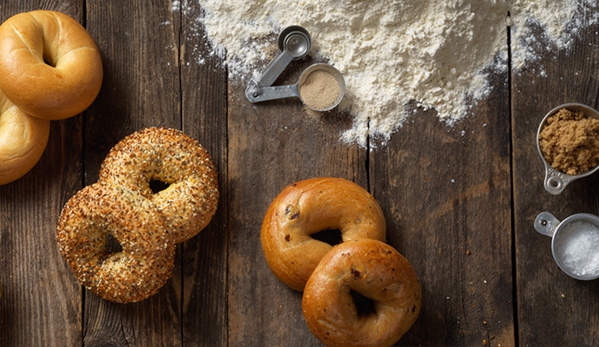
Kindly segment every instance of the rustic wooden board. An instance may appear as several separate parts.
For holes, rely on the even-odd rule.
[[[65,12],[83,23],[100,46],[106,76],[98,100],[82,115],[53,123],[48,148],[35,168],[20,180],[0,187],[0,284],[4,290],[0,305],[0,346],[321,346],[305,325],[301,312],[301,294],[288,289],[272,275],[263,257],[259,236],[262,219],[271,201],[286,186],[300,179],[322,176],[344,177],[368,189],[380,203],[388,222],[388,241],[411,261],[422,283],[423,311],[411,330],[398,342],[397,346],[498,346],[599,345],[599,285],[597,281],[585,282],[570,279],[559,270],[551,258],[550,240],[534,231],[532,223],[538,212],[549,211],[561,219],[578,212],[599,214],[598,177],[592,176],[573,183],[559,196],[551,196],[541,187],[544,173],[534,142],[538,124],[548,110],[563,102],[580,102],[596,107],[599,94],[599,24],[579,32],[571,51],[543,54],[538,62],[521,71],[494,75],[492,96],[474,107],[470,116],[451,128],[438,120],[434,110],[424,111],[408,104],[412,116],[384,147],[374,138],[368,148],[340,143],[338,136],[352,125],[348,114],[333,112],[317,117],[307,114],[295,99],[253,105],[244,98],[245,78],[230,80],[220,58],[204,55],[210,44],[197,20],[202,11],[196,2],[70,0],[66,1],[7,0],[0,3],[0,22],[17,13],[40,8]],[[122,305],[104,301],[79,286],[60,255],[55,240],[56,221],[64,203],[83,186],[96,182],[100,163],[111,147],[125,136],[148,125],[178,128],[200,141],[212,155],[219,171],[221,199],[214,221],[198,236],[178,246],[173,276],[158,294],[138,304]],[[312,58],[292,63],[276,84],[295,83],[302,69],[314,62]]]
[[[227,346],[227,281],[228,271],[227,255],[228,249],[227,245],[228,235],[230,231],[228,206],[229,202],[228,157],[227,74],[221,60],[217,56],[207,57],[205,53],[209,48],[202,28],[197,21],[202,11],[196,2],[189,2],[181,9],[180,24],[178,44],[179,44],[179,64],[181,76],[181,108],[183,130],[200,141],[211,154],[219,171],[220,203],[211,224],[197,236],[182,245],[181,279],[182,287],[181,317],[183,346]]]
[[[407,346],[478,346],[486,341],[490,345],[515,346],[512,296],[511,195],[509,117],[507,72],[493,77],[494,90],[488,100],[477,105],[466,119],[451,127],[439,121],[434,111],[418,111],[409,118],[388,144],[388,149],[372,151],[370,163],[370,184],[374,195],[382,205],[388,221],[388,241],[410,260],[418,273],[423,289],[423,307],[419,318],[413,327],[400,342]]]
[[[513,152],[515,195],[514,201],[517,297],[518,339],[521,346],[591,346],[599,344],[599,331],[597,325],[599,318],[599,281],[584,282],[571,279],[560,270],[553,260],[550,247],[551,239],[535,232],[533,225],[536,214],[546,210],[561,220],[575,213],[590,213],[599,215],[599,193],[597,176],[592,176],[571,183],[560,196],[552,196],[543,189],[544,169],[536,147],[536,133],[542,118],[553,108],[566,102],[578,102],[597,108],[599,84],[599,38],[597,34],[599,24],[580,31],[573,41],[571,50],[542,54],[540,61],[513,75],[512,104],[513,134],[514,148]]]
[[[73,118],[59,122],[54,122],[51,126],[50,138],[44,154],[36,166],[20,180],[0,187],[0,266],[3,270],[0,279],[4,294],[0,302],[0,344],[4,346],[45,345],[81,345],[81,291],[61,258],[56,242],[55,234],[56,222],[63,204],[81,186],[82,168],[82,123],[80,118]],[[84,12],[83,5],[80,1],[66,1],[59,3],[40,4],[36,1],[12,1],[0,3],[0,18],[2,22],[17,13],[41,8],[61,11],[81,20]]]
[[[330,113],[315,118],[308,115],[297,100],[288,99],[252,105],[244,96],[247,80],[230,86],[228,119],[230,200],[229,205],[229,265],[228,294],[229,346],[305,346],[318,345],[318,341],[313,337],[303,319],[301,308],[301,294],[286,287],[273,276],[264,259],[260,243],[260,231],[262,220],[270,203],[283,188],[296,181],[313,177],[328,176],[342,177],[354,181],[367,189],[366,152],[356,146],[341,145],[338,140],[342,130],[350,126],[346,115]],[[287,84],[297,80],[302,70],[312,62],[309,58],[304,62],[292,62],[276,84]]]
[[[100,47],[105,70],[105,77],[101,93],[93,106],[88,110],[85,122],[84,139],[85,185],[96,182],[100,164],[110,148],[125,136],[139,129],[151,126],[162,126],[180,129],[182,124],[178,37],[180,21],[179,14],[171,11],[172,5],[163,1],[139,1],[115,2],[89,1],[87,5],[87,28]],[[176,266],[173,270],[173,278],[155,295],[139,303],[124,305],[110,303],[86,291],[83,304],[83,323],[84,345],[111,345],[115,346],[130,345],[181,345],[182,291],[185,284],[181,275],[183,259],[182,248],[178,245]]]

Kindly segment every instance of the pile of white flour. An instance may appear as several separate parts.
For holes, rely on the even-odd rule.
[[[207,54],[218,54],[228,67],[232,79],[239,83],[247,83],[251,77],[257,76],[268,62],[266,52],[272,52],[273,41],[267,42],[259,39],[279,32],[288,25],[301,25],[309,31],[312,37],[312,54],[317,58],[326,59],[342,72],[346,80],[347,96],[341,107],[353,116],[353,127],[342,134],[343,141],[365,146],[369,139],[376,138],[384,142],[401,126],[407,117],[405,105],[415,100],[422,109],[434,108],[439,118],[451,125],[467,116],[471,104],[489,94],[491,88],[483,71],[506,71],[508,55],[507,47],[508,25],[511,29],[513,68],[519,68],[535,58],[534,52],[538,44],[530,33],[530,26],[535,25],[543,30],[544,40],[553,47],[559,49],[567,48],[577,29],[598,19],[581,20],[586,11],[598,11],[594,0],[466,0],[459,1],[413,0],[306,0],[289,2],[285,0],[198,0],[205,13],[197,22],[204,26],[213,48],[212,52],[197,52],[200,63]]]

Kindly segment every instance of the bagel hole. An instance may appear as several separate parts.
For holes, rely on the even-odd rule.
[[[107,251],[111,254],[117,253],[122,251],[122,246],[118,240],[111,234],[107,234],[106,245]]]
[[[149,183],[150,188],[153,194],[156,194],[168,188],[169,186],[169,184],[159,180],[151,180]]]
[[[56,63],[50,58],[45,54],[43,56],[43,60],[45,64],[51,67],[56,67]]]
[[[374,302],[373,300],[353,290],[350,290],[350,294],[352,298],[357,311],[359,317],[363,317],[371,315],[376,313]]]
[[[327,230],[320,231],[316,233],[311,235],[312,238],[328,244],[332,246],[334,246],[343,242],[341,235],[341,231],[337,229],[325,229]]]

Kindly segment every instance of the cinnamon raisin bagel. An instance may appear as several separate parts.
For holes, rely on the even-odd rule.
[[[15,181],[32,169],[42,156],[48,141],[50,129],[50,121],[39,119],[26,114],[7,99],[4,94],[0,90],[0,186]]]
[[[390,246],[378,240],[362,239],[338,244],[323,257],[306,284],[302,300],[302,309],[305,320],[312,333],[328,347],[346,347],[359,346],[386,347],[391,346],[407,332],[419,315],[421,304],[421,289],[416,273],[407,259]],[[370,300],[372,305],[363,305],[369,308],[361,313],[354,299],[360,297],[364,300]]]
[[[114,146],[103,161],[100,171],[99,180],[126,187],[153,201],[163,215],[174,242],[179,243],[185,241],[199,233],[211,220],[216,210],[219,197],[217,171],[208,152],[198,142],[181,131],[174,129],[152,127],[141,130],[126,137]],[[152,182],[161,182],[166,188],[155,192],[152,187]]]
[[[43,10],[19,13],[11,17],[0,26],[0,88],[13,103],[24,112],[35,117],[48,120],[59,120],[79,114],[93,102],[100,90],[103,76],[103,70],[99,51],[93,39],[77,21],[63,13]]]
[[[312,235],[328,229],[339,230],[343,242],[365,238],[384,241],[386,237],[386,225],[383,213],[377,201],[362,187],[345,179],[325,177],[303,180],[288,186],[273,200],[264,218],[261,230],[261,241],[265,258],[271,270],[278,279],[294,290],[302,291],[309,277],[324,255],[333,247],[329,244],[313,238]]]
[[[120,303],[128,303],[140,301],[156,293],[170,277],[174,263],[175,244],[171,239],[160,213],[152,202],[126,187],[98,182],[79,190],[66,204],[61,212],[57,228],[57,239],[61,253],[80,284],[84,286],[97,295],[107,300]],[[111,251],[107,246],[107,240],[111,235],[122,246],[122,251]]]

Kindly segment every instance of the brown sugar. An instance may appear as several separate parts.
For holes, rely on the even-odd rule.
[[[591,170],[596,167],[599,162],[599,120],[594,118],[587,117],[582,111],[571,111],[564,108],[548,118],[545,125],[542,129],[539,138],[539,145],[544,158],[552,167],[564,173],[571,175],[577,175]]]
[[[320,110],[326,109],[335,104],[339,96],[340,90],[339,84],[333,75],[323,70],[315,70],[309,74],[304,82],[300,87],[299,91],[301,98],[306,105],[313,109]]]

